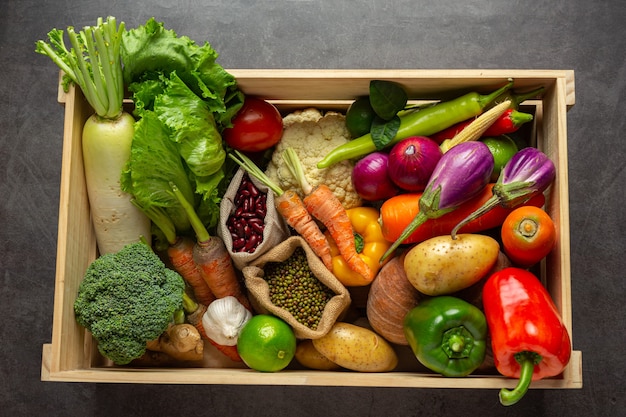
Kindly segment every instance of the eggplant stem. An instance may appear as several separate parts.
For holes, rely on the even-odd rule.
[[[451,237],[454,241],[458,232],[461,228],[471,221],[473,221],[494,208],[500,203],[501,199],[497,195],[493,195],[478,209],[459,222],[453,229],[451,232]]]
[[[381,265],[403,242],[405,240],[410,237],[413,232],[421,225],[429,219],[429,218],[424,212],[420,211],[414,218],[405,228],[401,234],[382,256],[379,261]]]

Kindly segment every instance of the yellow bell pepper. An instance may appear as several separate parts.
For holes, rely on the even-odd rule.
[[[379,221],[379,211],[372,207],[357,207],[346,210],[354,231],[358,256],[360,256],[373,272],[374,278],[382,266],[379,261],[382,256],[392,244],[384,238]],[[340,253],[338,248],[335,242],[327,231],[325,233],[330,246],[332,258],[333,273],[340,282],[346,286],[364,286],[370,284],[372,279],[367,278],[352,270]]]

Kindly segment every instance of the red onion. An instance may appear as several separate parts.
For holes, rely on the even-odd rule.
[[[399,189],[391,180],[388,174],[388,154],[381,152],[374,152],[367,155],[360,160],[356,162],[352,172],[352,179],[355,190],[362,199],[369,201],[375,201],[389,198],[399,193]]]
[[[439,161],[442,155],[442,151],[436,142],[427,137],[421,136],[414,136],[402,140],[393,146],[389,154],[389,176],[394,183],[403,190],[415,192],[423,191],[435,167]]]

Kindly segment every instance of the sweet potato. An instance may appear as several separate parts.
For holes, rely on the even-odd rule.
[[[419,293],[407,278],[403,263],[403,256],[396,256],[388,261],[381,269],[371,285],[367,300],[366,314],[370,324],[375,331],[390,342],[401,345],[408,345],[403,329],[403,319],[407,312],[418,304],[420,297]]]

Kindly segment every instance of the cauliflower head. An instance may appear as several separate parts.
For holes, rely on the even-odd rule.
[[[302,163],[306,179],[313,187],[322,183],[328,186],[347,209],[362,205],[362,201],[354,188],[352,181],[352,171],[355,164],[351,161],[343,161],[328,168],[318,169],[317,164],[326,154],[338,146],[351,140],[350,134],[345,125],[345,116],[337,112],[327,112],[323,114],[320,110],[313,108],[308,108],[290,113],[283,118],[284,131],[281,140],[276,146],[265,173],[271,180],[275,182],[284,190],[293,190],[303,195],[296,181],[283,161],[282,152],[290,146],[296,153]]]

